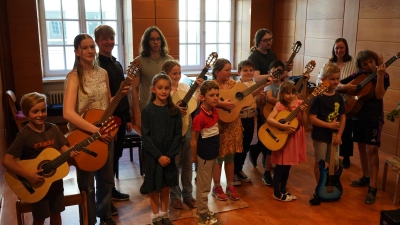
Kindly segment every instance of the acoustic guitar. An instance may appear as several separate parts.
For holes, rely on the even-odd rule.
[[[262,111],[263,115],[265,119],[265,121],[268,117],[268,116],[272,111],[274,107],[274,105],[268,102],[267,102],[263,108]],[[304,73],[305,74],[310,74],[314,69],[316,65],[315,61],[313,60],[312,60],[305,66],[306,70]],[[295,85],[295,88],[298,93],[300,92],[300,88],[304,81],[305,77],[304,74],[298,81]]]
[[[219,116],[221,121],[228,123],[234,121],[239,115],[242,108],[249,106],[253,104],[254,100],[252,93],[262,86],[266,84],[271,78],[267,77],[250,87],[247,87],[245,84],[238,82],[230,89],[219,89],[219,96],[221,101],[229,99],[231,103],[236,103],[236,107],[231,110],[226,110],[221,108],[217,108]],[[273,79],[278,79],[282,76],[283,72],[282,70],[277,70],[272,73]]]
[[[117,116],[105,122],[98,132],[95,133],[78,143],[62,154],[57,150],[53,148],[46,148],[34,159],[17,161],[18,164],[24,169],[28,171],[36,171],[41,169],[43,170],[41,174],[44,178],[43,182],[31,184],[24,178],[15,174],[7,169],[5,175],[5,179],[14,193],[22,200],[29,203],[39,202],[47,193],[52,183],[63,178],[69,174],[69,166],[67,162],[70,158],[71,151],[82,151],[77,157],[83,153],[93,154],[87,148],[104,134],[108,133],[116,129],[120,124],[120,120]]]
[[[123,92],[125,86],[129,86],[132,81],[134,76],[137,72],[139,68],[137,65],[132,62],[131,63],[127,71],[128,75],[121,85],[120,89],[116,93],[106,110],[96,109],[90,109],[83,114],[82,116],[85,120],[94,125],[100,127],[114,112],[120,101],[124,97]],[[95,171],[101,168],[105,163],[108,157],[108,144],[100,140],[96,140],[88,149],[95,154],[88,154],[85,152],[77,157],[72,158],[69,162],[80,169],[86,171]],[[68,141],[71,146],[82,141],[84,139],[91,135],[84,131],[79,130],[70,132],[65,135]],[[111,136],[115,136],[118,130],[119,129],[115,129],[111,132]]]
[[[376,81],[374,80],[377,76],[377,72],[374,72],[370,74],[362,74],[358,76],[353,80],[350,83],[357,86],[356,93],[354,94],[342,94],[345,104],[345,110],[347,118],[351,118],[355,116],[359,112],[362,107],[363,103],[371,99],[375,96],[375,87]],[[390,66],[390,65],[400,57],[400,52],[397,53],[385,63],[386,67]]]
[[[272,151],[276,151],[282,149],[285,145],[287,141],[289,135],[286,130],[282,130],[267,123],[265,123],[259,128],[258,134],[259,140],[263,143],[265,147]],[[286,124],[287,123],[296,128],[299,126],[299,122],[296,117],[301,111],[300,106],[305,104],[309,104],[313,98],[322,93],[326,91],[329,86],[330,86],[329,81],[324,81],[317,87],[314,90],[298,107],[291,112],[284,110],[281,111],[276,115],[275,120],[282,124]]]
[[[285,64],[284,66],[284,70],[288,71],[288,67],[290,63],[292,63],[294,58],[299,51],[302,46],[302,43],[299,41],[295,41],[297,42],[293,43],[292,48],[292,53],[288,60]]]
[[[340,178],[343,168],[340,164],[338,171],[335,172],[335,159],[336,151],[339,152],[340,145],[333,146],[333,141],[336,139],[337,131],[332,131],[332,144],[330,154],[329,167],[325,168],[326,161],[320,159],[319,166],[320,174],[320,178],[317,186],[315,194],[323,201],[334,201],[339,200],[343,192],[342,183],[341,185]]]
[[[195,92],[199,85],[195,82],[191,85],[191,86],[188,92],[182,91],[178,91],[173,94],[172,99],[173,103],[181,107],[186,107],[186,115],[182,117],[182,136],[186,134],[189,126],[190,118],[190,114],[197,108],[198,104],[197,100],[193,97],[194,92]],[[200,78],[204,79],[206,74],[208,70],[218,57],[218,55],[216,52],[212,52],[208,57],[206,61],[206,64],[199,76],[196,78]]]

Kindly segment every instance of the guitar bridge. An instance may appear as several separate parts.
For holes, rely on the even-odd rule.
[[[31,186],[27,180],[20,176],[17,176],[20,181],[22,184],[27,190],[30,194],[36,193],[35,192],[35,191],[33,187]]]
[[[89,155],[94,156],[92,157],[97,157],[98,154],[95,152],[89,149],[85,148],[83,148],[82,151]]]
[[[274,142],[279,142],[279,140],[272,132],[268,127],[266,130],[269,135],[276,141]]]

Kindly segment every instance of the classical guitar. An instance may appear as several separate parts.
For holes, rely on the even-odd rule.
[[[324,160],[320,160],[319,165],[320,174],[320,178],[315,192],[318,197],[323,201],[334,201],[339,200],[343,192],[342,183],[341,185],[340,178],[343,168],[340,164],[338,171],[335,172],[335,158],[336,152],[339,152],[340,145],[333,146],[333,142],[336,138],[337,132],[332,132],[332,144],[330,154],[329,167],[325,168],[326,163]]]
[[[263,108],[262,111],[264,118],[267,119],[269,114],[271,113],[274,107],[274,105],[268,102],[267,102]],[[314,69],[316,65],[316,64],[314,60],[312,60],[305,66],[306,70],[304,73],[305,74],[310,74]],[[300,91],[300,88],[303,83],[305,76],[303,75],[298,81],[295,85],[295,88],[299,94]]]
[[[235,109],[230,110],[226,110],[221,108],[217,108],[219,116],[221,121],[228,123],[234,121],[239,115],[242,108],[249,106],[254,103],[254,99],[252,93],[262,86],[266,84],[271,78],[267,77],[250,87],[247,87],[245,84],[238,82],[230,89],[220,89],[219,94],[221,101],[229,99],[231,103],[236,103]],[[272,73],[273,79],[279,79],[282,75],[283,71],[281,70],[277,70]]]
[[[284,70],[288,71],[288,67],[290,63],[292,63],[294,58],[299,51],[302,46],[302,43],[299,41],[295,41],[297,42],[293,43],[292,48],[292,53],[288,60],[285,64],[284,66]]]
[[[351,95],[347,94],[342,94],[345,104],[346,118],[351,118],[355,116],[359,112],[362,107],[363,103],[369,100],[375,96],[375,87],[376,83],[375,79],[377,76],[377,71],[370,74],[362,74],[356,77],[350,84],[357,85],[356,93]],[[400,57],[400,52],[397,53],[385,63],[386,67],[390,66],[392,63]]]
[[[43,169],[42,175],[44,178],[43,182],[31,184],[24,178],[15,174],[10,171],[6,170],[5,178],[10,187],[17,196],[22,200],[29,203],[33,203],[41,200],[47,193],[52,183],[63,178],[69,174],[69,166],[67,162],[70,158],[71,151],[82,151],[77,157],[79,157],[83,152],[90,151],[85,148],[89,146],[104,134],[108,133],[116,129],[120,125],[120,121],[118,117],[115,117],[105,122],[98,132],[95,133],[78,143],[62,154],[57,150],[53,148],[45,148],[35,159],[16,161],[24,169],[30,171],[35,171]]]
[[[96,109],[90,109],[83,114],[82,116],[86,121],[99,127],[103,123],[113,114],[120,101],[124,97],[123,92],[125,86],[129,86],[139,68],[137,65],[132,62],[131,63],[128,70],[127,69],[128,74],[126,78],[121,85],[121,88],[117,92],[110,103],[106,110]],[[99,140],[92,144],[88,149],[95,154],[89,154],[85,153],[80,155],[78,160],[74,158],[70,160],[70,163],[82,170],[87,171],[95,171],[101,168],[105,163],[108,157],[108,143]],[[68,141],[71,146],[76,144],[87,138],[90,134],[80,130],[70,132],[65,135]],[[117,133],[118,129],[114,129],[111,133],[112,137]]]
[[[186,107],[186,115],[182,117],[183,122],[182,125],[182,136],[185,135],[188,129],[190,120],[190,114],[197,108],[198,104],[197,100],[193,97],[194,92],[195,92],[199,85],[195,82],[191,85],[191,86],[188,92],[182,91],[178,91],[173,94],[172,99],[173,103],[180,106],[181,107]],[[206,74],[208,70],[218,57],[218,55],[216,52],[212,52],[208,57],[206,61],[206,64],[199,76],[196,78],[202,78],[204,79]]]
[[[259,140],[263,143],[265,147],[272,151],[276,151],[282,149],[286,143],[289,135],[285,130],[282,130],[266,123],[265,123],[259,128],[258,134]],[[309,104],[313,98],[327,90],[329,86],[329,81],[324,81],[317,87],[314,90],[298,107],[291,112],[284,110],[281,111],[276,115],[275,120],[282,124],[286,124],[287,123],[296,128],[299,126],[299,122],[296,117],[301,111],[300,106],[305,104]]]

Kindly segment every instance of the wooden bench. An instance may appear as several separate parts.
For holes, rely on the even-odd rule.
[[[400,170],[400,158],[396,157],[391,157],[393,158],[387,158],[385,161],[383,174],[382,189],[384,192],[386,187],[386,183],[387,175],[388,165],[391,165],[392,166],[392,170],[396,172],[397,173],[396,178],[396,180],[394,192],[393,204],[395,204],[399,203],[400,192],[399,188]]]

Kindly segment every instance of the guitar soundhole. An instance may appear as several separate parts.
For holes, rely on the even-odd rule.
[[[287,122],[283,119],[280,119],[278,122],[282,124],[285,124]],[[285,130],[277,128],[281,131],[285,131]]]
[[[242,92],[238,92],[235,94],[235,98],[240,101],[244,99],[244,94]]]
[[[56,170],[50,169],[52,170],[46,169],[44,168],[50,160],[45,160],[40,163],[39,164],[37,168],[38,170],[43,169],[42,173],[41,174],[43,177],[48,178],[53,176],[56,172]]]

